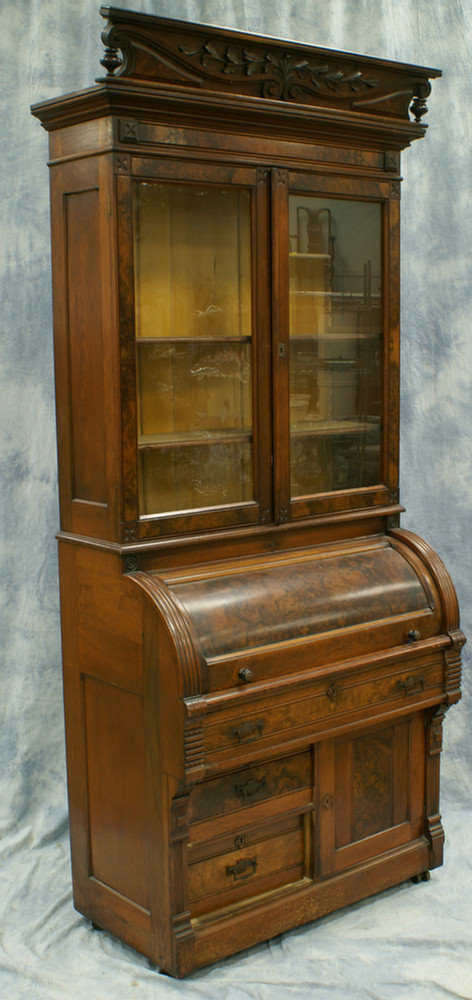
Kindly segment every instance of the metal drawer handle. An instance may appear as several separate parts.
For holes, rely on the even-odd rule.
[[[233,728],[231,731],[231,737],[241,743],[249,742],[261,736],[264,726],[264,720],[259,720],[255,721],[248,720],[239,727]]]
[[[398,689],[404,693],[405,695],[424,690],[425,686],[425,682],[423,677],[408,676],[405,680],[399,680],[397,683]]]
[[[234,865],[230,866],[226,866],[226,873],[228,877],[233,876],[234,881],[238,880],[242,880],[247,878],[257,870],[257,857],[252,858],[242,858]]]
[[[235,793],[239,796],[246,802],[267,794],[268,790],[267,780],[264,777],[260,779],[248,778],[243,784],[235,785]]]

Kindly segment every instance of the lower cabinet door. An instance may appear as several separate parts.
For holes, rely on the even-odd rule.
[[[425,738],[424,715],[420,712],[395,722],[366,729],[356,734],[326,741],[320,745],[319,770],[319,826],[320,868],[322,877],[347,869],[421,837],[424,831],[425,775]]]

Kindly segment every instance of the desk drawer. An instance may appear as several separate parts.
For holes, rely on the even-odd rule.
[[[193,917],[202,915],[240,901],[300,880],[305,875],[305,860],[306,826],[309,821],[309,814],[280,818],[271,825],[266,824],[249,828],[239,828],[228,837],[189,849],[188,885],[190,910]]]
[[[310,802],[312,798],[312,750],[308,750],[280,759],[269,761],[257,766],[247,766],[239,770],[203,782],[191,790],[188,811],[191,841],[206,839],[226,830],[239,823],[257,822],[260,818],[282,813]]]
[[[414,706],[426,696],[440,695],[443,687],[443,668],[442,659],[406,665],[402,671],[397,665],[379,677],[378,671],[372,670],[351,676],[346,673],[336,676],[327,674],[325,680],[302,687],[290,696],[285,692],[278,694],[277,687],[263,699],[248,700],[247,709],[242,713],[241,706],[222,709],[215,721],[209,718],[204,723],[204,746],[207,757],[229,750],[245,753],[268,740],[307,732],[331,719],[365,711],[368,718],[375,716],[375,709],[401,704]]]

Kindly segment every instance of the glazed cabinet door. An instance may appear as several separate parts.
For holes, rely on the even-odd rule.
[[[319,811],[320,865],[322,877],[347,869],[421,837],[424,832],[425,774],[425,729],[423,712],[395,722],[367,730],[356,736],[350,735],[328,741],[320,745],[320,788]]]
[[[267,183],[260,183],[257,169],[149,161],[137,164],[134,176],[119,179],[120,232],[122,236],[121,287],[127,297],[123,311],[127,313],[121,340],[130,360],[124,371],[135,372],[130,387],[124,379],[125,447],[131,487],[125,497],[127,521],[138,521],[142,533],[160,534],[269,520],[271,504],[268,333],[268,244]]]
[[[390,201],[390,186],[386,182],[280,171],[274,173],[273,211],[279,238],[274,250],[274,269],[279,309],[275,399],[277,408],[278,461],[276,468],[277,507],[280,520],[329,511],[384,504],[390,500],[389,487],[397,485],[397,429],[398,285],[396,281],[398,204]]]

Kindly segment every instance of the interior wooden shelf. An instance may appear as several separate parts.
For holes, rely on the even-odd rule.
[[[191,337],[184,335],[175,337],[136,337],[136,345],[165,344],[178,344],[183,342],[188,344],[197,345],[206,343],[211,344],[230,343],[228,344],[250,343],[253,337],[249,336],[207,336]]]
[[[332,255],[328,253],[320,253],[298,252],[290,252],[290,259],[301,259],[324,260],[332,260]]]
[[[359,435],[370,431],[377,430],[380,426],[380,421],[377,417],[373,419],[364,421],[354,420],[336,420],[322,421],[302,427],[292,425],[291,438],[310,437],[332,437],[354,435]]]
[[[314,344],[318,341],[324,340],[329,341],[341,340],[346,341],[346,340],[356,342],[360,340],[377,340],[381,338],[381,333],[368,333],[346,332],[332,332],[326,329],[323,333],[309,334],[290,334],[290,342],[306,341]]]
[[[238,442],[246,442],[251,441],[252,435],[249,428],[238,429],[231,428],[229,429],[217,429],[209,431],[198,430],[194,431],[174,432],[149,435],[140,435],[138,439],[139,451],[160,448],[166,448],[213,445],[221,443]]]
[[[368,298],[361,292],[342,292],[322,290],[309,290],[291,289],[290,296],[318,298],[325,298],[349,301],[354,300],[358,301],[362,300],[370,304],[373,300],[380,301],[380,293],[371,294]]]

